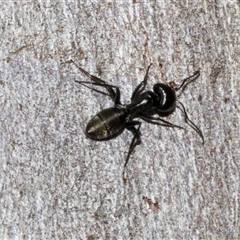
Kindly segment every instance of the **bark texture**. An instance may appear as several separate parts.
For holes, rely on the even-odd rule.
[[[240,4],[238,0],[180,1],[84,1],[39,1],[8,1],[0,3],[0,131],[1,135],[0,148],[1,165],[0,170],[0,239],[195,239],[239,239],[240,173],[240,39]],[[200,137],[185,123],[183,114],[178,110],[166,120],[182,126],[185,130],[164,128],[143,122],[141,129],[143,143],[135,148],[123,175],[123,167],[132,136],[128,131],[111,141],[97,142],[87,139],[84,134],[86,124],[92,116],[102,109],[112,106],[112,101],[107,97],[75,83],[76,80],[88,81],[73,64],[65,63],[71,58],[79,65],[89,72],[100,77],[109,83],[120,87],[122,102],[129,102],[132,91],[143,79],[147,66],[152,62],[148,84],[148,90],[157,82],[174,81],[179,84],[181,80],[201,68],[201,77],[185,89],[178,97],[185,107],[192,121],[202,129],[206,143],[202,145]]]

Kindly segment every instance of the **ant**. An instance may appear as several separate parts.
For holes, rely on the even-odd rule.
[[[85,133],[88,138],[99,141],[109,140],[121,134],[126,129],[133,133],[133,138],[125,161],[124,168],[125,168],[135,147],[141,143],[140,132],[141,122],[133,119],[139,118],[149,123],[169,127],[175,127],[183,130],[183,127],[173,124],[161,118],[162,117],[167,116],[174,112],[177,106],[184,114],[186,123],[196,131],[202,139],[204,144],[204,138],[201,131],[189,118],[183,104],[176,99],[176,91],[183,89],[190,83],[197,79],[200,75],[200,70],[196,71],[193,75],[183,80],[182,84],[178,88],[174,88],[162,83],[158,83],[153,86],[153,91],[144,91],[147,83],[149,70],[152,64],[148,66],[144,79],[134,90],[131,97],[131,103],[126,105],[121,103],[120,98],[120,92],[119,87],[108,84],[103,80],[97,77],[92,75],[77,65],[73,60],[69,60],[68,63],[72,63],[84,74],[92,80],[90,81],[76,81],[76,82],[97,92],[110,97],[114,103],[114,106],[110,108],[104,109],[95,115],[87,124]],[[88,84],[105,88],[108,93],[99,90],[88,86]],[[177,101],[181,105],[179,106],[175,105]],[[159,117],[153,117],[157,114]]]

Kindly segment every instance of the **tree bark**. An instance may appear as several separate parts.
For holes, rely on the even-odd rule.
[[[177,1],[111,1],[98,3],[94,1],[63,1],[56,3],[41,1],[8,1],[0,4],[1,21],[0,36],[1,45],[0,52],[1,147],[0,188],[1,196],[0,239],[239,239],[239,165],[240,73],[240,5],[239,1]],[[149,63],[153,63],[149,73],[147,89],[152,90],[154,83],[174,81],[177,85],[200,68],[201,76],[176,96],[184,105],[191,120],[202,130],[205,140],[204,146],[198,134],[186,124],[183,113],[178,110],[165,119],[185,129],[167,128],[143,122],[141,128],[142,143],[135,148],[125,169],[124,164],[133,135],[127,131],[111,141],[98,142],[87,139],[84,132],[87,123],[96,112],[114,105],[110,98],[78,84],[74,81],[90,81],[73,64],[67,63],[70,59],[90,73],[121,89],[121,102],[129,104],[132,91],[142,81]]]

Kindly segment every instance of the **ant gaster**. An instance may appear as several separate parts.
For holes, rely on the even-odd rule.
[[[92,80],[90,81],[76,81],[76,82],[104,95],[110,96],[114,103],[114,106],[110,108],[104,109],[98,113],[91,119],[87,125],[85,135],[92,140],[102,141],[111,139],[119,135],[126,129],[133,133],[133,137],[125,162],[124,167],[126,167],[130,156],[135,147],[141,143],[140,132],[141,122],[133,119],[139,118],[149,123],[169,127],[176,127],[182,129],[184,128],[166,121],[160,117],[169,115],[175,111],[177,101],[181,107],[177,106],[184,114],[186,123],[195,130],[200,136],[204,144],[204,138],[201,131],[188,117],[183,104],[176,99],[176,91],[182,88],[183,89],[190,83],[197,79],[201,75],[199,70],[189,77],[183,80],[182,84],[178,88],[174,88],[162,83],[158,83],[153,86],[153,91],[144,91],[147,83],[149,70],[152,64],[148,67],[143,81],[136,87],[131,96],[131,103],[126,105],[121,103],[120,98],[120,91],[117,86],[109,85],[103,80],[90,74],[79,66],[72,60],[68,61],[68,62],[72,63],[84,74]],[[88,86],[88,84],[102,87],[106,89],[108,93],[99,90]],[[157,114],[159,117],[153,117]]]

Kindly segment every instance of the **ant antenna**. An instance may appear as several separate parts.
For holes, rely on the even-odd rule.
[[[175,87],[175,91],[177,91],[181,89],[182,87],[182,91],[184,91],[185,87],[189,84],[197,79],[200,75],[200,69],[195,72],[194,73],[194,74],[187,78],[183,80],[182,85],[181,83],[180,87],[176,88]]]

